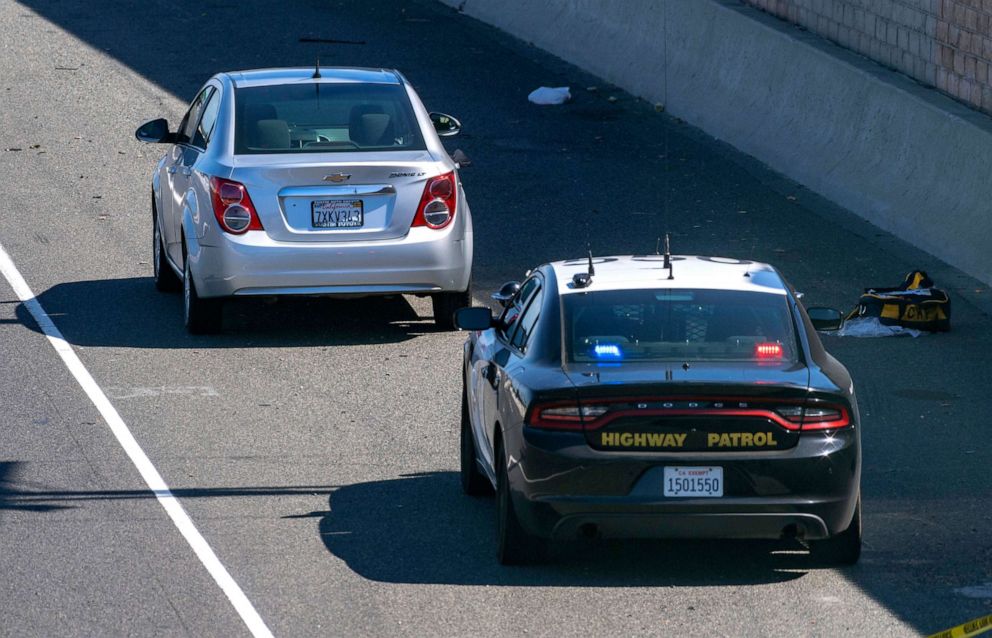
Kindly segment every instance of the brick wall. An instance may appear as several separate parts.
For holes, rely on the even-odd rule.
[[[741,0],[746,3],[801,26],[834,42],[908,75],[921,82],[934,87],[979,110],[992,114],[992,81],[989,70],[992,65],[992,0]]]

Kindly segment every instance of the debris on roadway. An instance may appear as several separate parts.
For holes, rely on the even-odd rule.
[[[571,99],[571,95],[568,87],[557,87],[555,88],[542,86],[528,94],[528,100],[534,104],[543,105],[559,105]]]

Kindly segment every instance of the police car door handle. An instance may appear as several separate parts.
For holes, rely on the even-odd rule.
[[[170,166],[166,169],[168,174],[175,174],[176,172],[176,167],[174,166]]]
[[[183,167],[180,173],[184,176],[190,176],[192,172],[192,169],[188,167]]]

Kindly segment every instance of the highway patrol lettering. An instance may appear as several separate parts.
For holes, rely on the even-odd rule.
[[[707,437],[707,447],[711,448],[718,447],[774,447],[778,445],[773,432],[758,432],[752,433],[748,432],[734,433],[709,433]]]
[[[605,447],[610,446],[660,448],[679,448],[683,447],[687,434],[683,433],[676,434],[666,433],[602,432],[601,437],[601,445]]]

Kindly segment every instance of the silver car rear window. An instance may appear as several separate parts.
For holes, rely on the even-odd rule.
[[[573,362],[616,363],[639,361],[740,361],[795,362],[798,358],[795,328],[785,295],[755,292],[701,289],[651,289],[606,291],[563,295],[563,306],[568,360]]]
[[[305,83],[237,88],[235,92],[235,154],[303,153],[406,150],[426,150],[425,144],[406,91],[401,85],[329,83]]]

